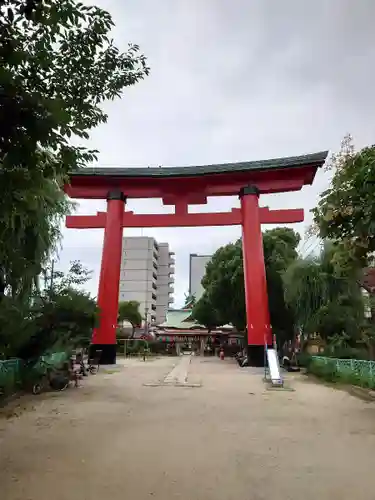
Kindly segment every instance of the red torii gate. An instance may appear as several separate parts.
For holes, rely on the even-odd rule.
[[[303,221],[303,209],[270,210],[266,207],[259,207],[259,194],[301,190],[303,185],[312,183],[317,169],[323,165],[328,153],[324,151],[315,154],[262,161],[192,167],[126,168],[86,168],[70,174],[70,183],[65,186],[66,193],[72,198],[107,199],[107,211],[88,216],[69,215],[65,223],[68,228],[105,228],[98,297],[98,305],[101,311],[100,326],[94,331],[91,348],[102,351],[102,364],[116,363],[116,331],[119,296],[119,286],[123,227],[169,227],[242,225],[242,235],[248,340],[248,354],[251,366],[262,366],[264,362],[264,344],[272,345],[272,335],[269,314],[261,229],[261,224],[293,223]],[[162,198],[164,205],[175,205],[175,214],[136,214],[124,211],[125,201],[130,198]],[[210,213],[189,213],[188,205],[205,204],[208,196],[223,196],[240,195],[241,209],[234,208],[230,212]]]

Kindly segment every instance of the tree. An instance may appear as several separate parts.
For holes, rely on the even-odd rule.
[[[246,318],[242,247],[242,243],[240,239],[236,243],[232,243],[218,249],[206,267],[206,273],[202,281],[209,301],[217,312],[220,324],[231,323],[240,331],[244,331],[246,324]],[[281,343],[294,336],[292,311],[285,305],[283,284],[281,276],[290,263],[297,257],[296,248],[299,242],[299,235],[289,228],[278,228],[264,232],[263,240],[270,313],[273,330]]]
[[[38,182],[35,175],[32,182],[27,182],[27,176],[17,174],[17,170],[9,172],[0,169],[0,281],[2,285],[1,299],[4,293],[21,299],[29,297],[34,283],[42,268],[46,264],[51,253],[56,250],[60,235],[62,220],[70,211],[71,205],[57,183],[53,180],[44,179],[41,175]]]
[[[288,304],[294,312],[297,323],[304,334],[309,335],[319,333],[323,338],[327,339],[337,334],[347,334],[353,339],[358,337],[364,318],[364,303],[361,291],[355,276],[348,268],[338,269],[336,259],[337,244],[327,241],[319,257],[300,259],[290,266],[284,275],[285,289],[285,296]]]
[[[246,324],[246,318],[244,288],[241,240],[219,248],[214,254],[206,266],[206,273],[202,280],[202,284],[205,289],[209,301],[217,312],[220,324],[232,323],[239,331],[244,331]]]
[[[202,296],[194,306],[192,312],[192,318],[200,324],[205,326],[209,332],[215,328],[220,325],[219,316],[217,312],[211,303],[207,292],[204,292]]]
[[[142,321],[142,317],[139,309],[140,303],[137,301],[130,300],[132,301],[123,301],[119,303],[119,307],[118,320],[121,321],[128,321],[132,326],[132,331],[131,338],[133,338],[135,333],[135,328],[140,326]]]
[[[291,228],[282,227],[278,227],[270,230],[266,230],[263,234],[264,255],[266,267],[270,265],[279,272],[285,272],[289,265],[297,259],[298,255],[297,248],[300,241],[300,235]]]
[[[122,89],[136,83],[147,75],[149,70],[144,56],[139,54],[139,46],[130,44],[127,52],[121,54],[109,36],[113,23],[110,14],[99,8],[85,5],[74,0],[3,0],[0,4],[0,51],[1,55],[0,84],[0,301],[4,293],[23,298],[30,294],[33,282],[58,244],[62,219],[72,208],[61,189],[67,173],[95,159],[95,152],[71,143],[70,138],[74,135],[80,139],[87,139],[89,130],[108,119],[101,107],[103,102],[120,96]]]
[[[338,242],[343,252],[353,261],[362,266],[366,264],[375,250],[375,146],[367,147],[356,153],[350,136],[346,136],[343,141],[341,150],[337,155],[333,155],[331,163],[328,167],[334,174],[330,186],[321,196],[318,206],[313,210],[315,229],[322,238],[328,238]]]
[[[56,350],[69,350],[77,346],[87,346],[91,338],[93,328],[97,325],[98,313],[96,302],[89,294],[80,290],[80,286],[84,284],[90,279],[91,273],[78,262],[73,261],[67,275],[58,271],[54,272],[52,286],[48,285],[41,291],[33,296],[32,301],[21,302],[10,296],[6,296],[0,305],[0,355],[4,358],[11,356],[21,358],[25,360],[35,360],[47,351]]]
[[[114,23],[109,13],[95,6],[88,6],[74,0],[34,1],[6,0],[1,2],[0,19],[2,26],[0,45],[2,60],[0,79],[2,90],[0,97],[0,160],[4,168],[25,168],[29,171],[40,168],[42,153],[49,158],[43,168],[50,174],[64,173],[93,159],[93,152],[67,142],[72,135],[87,140],[89,130],[106,121],[107,116],[99,106],[103,101],[119,97],[123,88],[133,85],[147,75],[149,70],[144,56],[139,54],[139,46],[130,44],[127,52],[121,54],[109,35]]]

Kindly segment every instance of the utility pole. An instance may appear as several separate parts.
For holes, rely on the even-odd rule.
[[[51,266],[50,284],[50,293],[52,294],[53,289],[54,273],[54,265],[55,261],[56,260],[52,259]]]
[[[146,303],[145,312],[145,318],[144,333],[146,337],[148,334],[148,306]]]

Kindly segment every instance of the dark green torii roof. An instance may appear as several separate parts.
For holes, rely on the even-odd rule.
[[[114,167],[86,167],[71,173],[70,177],[83,176],[114,177],[157,177],[161,178],[166,177],[176,177],[208,175],[218,173],[228,173],[269,170],[309,166],[321,167],[324,163],[328,154],[328,150],[316,153],[298,156],[255,161],[207,165],[178,167],[143,167],[139,168],[133,167]]]

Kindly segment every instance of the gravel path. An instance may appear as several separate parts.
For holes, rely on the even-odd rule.
[[[241,369],[232,361],[194,357],[189,367],[188,382],[202,382],[202,387],[148,386],[144,384],[164,380],[177,361],[165,358],[150,362],[129,361],[118,369],[89,377],[80,389],[48,394],[32,399],[24,411],[17,410],[18,416],[0,419],[0,500],[144,500],[152,498],[156,500],[334,500],[373,500],[375,496],[375,404],[363,402],[344,392],[308,382],[300,375],[288,380],[295,392],[266,390],[259,370]]]

